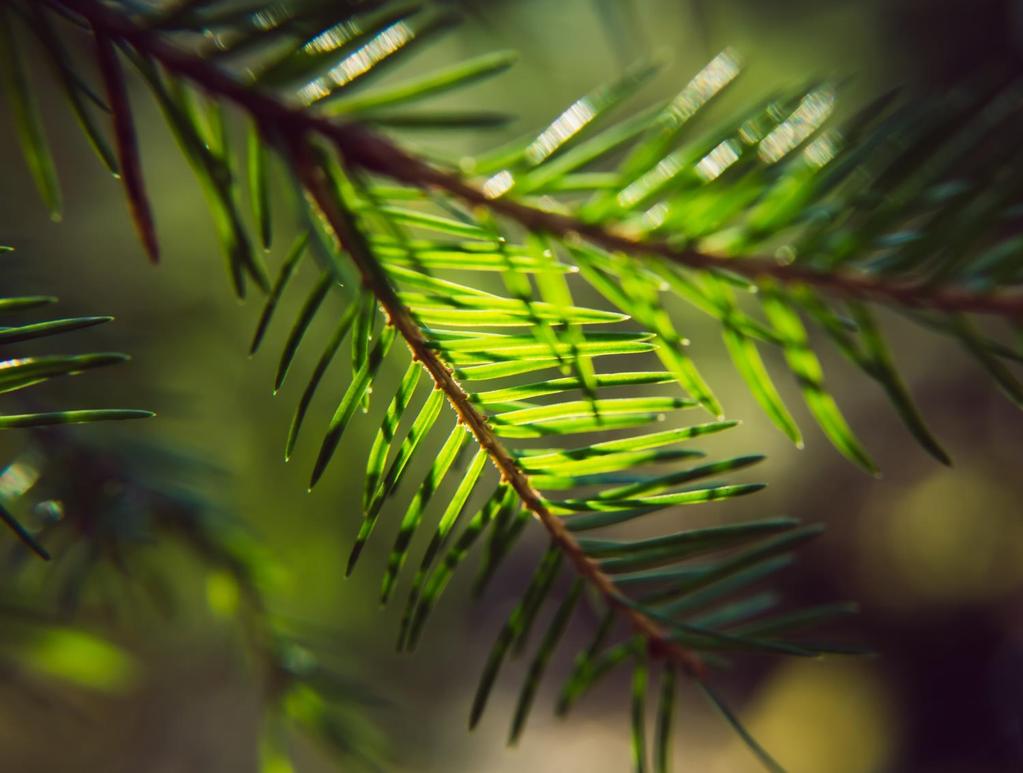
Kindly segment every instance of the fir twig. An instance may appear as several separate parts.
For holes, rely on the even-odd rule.
[[[656,256],[692,269],[724,269],[752,280],[770,278],[787,285],[806,285],[843,297],[895,304],[912,308],[997,315],[1015,320],[1023,319],[1023,294],[1016,292],[988,293],[921,283],[899,283],[862,273],[823,272],[762,257],[725,257],[676,246],[662,239],[636,238],[576,218],[536,208],[516,201],[490,197],[458,175],[436,167],[406,152],[389,140],[357,124],[332,120],[286,103],[236,80],[213,63],[169,44],[153,32],[93,0],[46,0],[49,4],[75,12],[112,39],[123,41],[164,65],[171,72],[189,79],[207,92],[237,104],[265,128],[273,127],[280,136],[320,135],[333,142],[349,165],[421,188],[442,190],[469,204],[485,207],[531,230],[567,238],[581,238],[605,248],[638,256]]]

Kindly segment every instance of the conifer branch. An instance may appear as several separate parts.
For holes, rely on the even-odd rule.
[[[529,520],[539,520],[551,543],[490,652],[471,710],[470,727],[479,720],[503,662],[523,648],[566,563],[574,576],[530,664],[512,724],[512,740],[522,731],[537,685],[587,582],[607,608],[592,643],[578,658],[558,701],[561,714],[614,665],[633,660],[633,746],[641,769],[647,752],[644,718],[650,659],[665,661],[656,756],[665,764],[676,671],[702,681],[728,650],[803,656],[856,649],[802,640],[802,629],[854,611],[849,605],[824,605],[777,615],[780,593],[734,598],[787,565],[795,548],[821,532],[787,517],[717,525],[635,540],[585,536],[670,507],[731,499],[758,491],[763,483],[723,484],[708,477],[754,465],[762,455],[742,455],[657,474],[642,468],[704,455],[683,442],[735,426],[689,356],[662,298],[668,291],[719,322],[729,357],[770,420],[798,446],[803,437],[760,354],[762,346],[779,350],[817,424],[838,451],[871,473],[877,468],[832,397],[804,318],[885,391],[903,423],[935,459],[949,461],[914,405],[868,303],[890,304],[960,342],[1014,401],[1023,407],[1023,388],[1013,371],[1023,354],[976,328],[966,314],[992,315],[1023,329],[1023,237],[1014,230],[1023,191],[1002,156],[978,150],[1017,133],[1017,87],[963,102],[941,100],[918,122],[914,103],[889,112],[883,99],[834,128],[830,85],[771,99],[692,140],[681,133],[692,114],[722,91],[740,69],[725,50],[673,98],[608,127],[598,125],[656,69],[646,63],[579,99],[529,143],[512,143],[465,165],[446,164],[404,148],[379,129],[402,124],[472,126],[465,114],[401,112],[409,101],[498,73],[509,63],[506,53],[477,58],[365,96],[346,88],[446,24],[447,14],[372,3],[353,7],[288,0],[274,18],[229,0],[0,0],[0,32],[14,41],[4,18],[9,5],[30,27],[57,13],[91,35],[115,144],[135,224],[152,259],[157,249],[120,57],[126,56],[142,73],[208,197],[239,297],[248,272],[268,294],[251,347],[256,350],[313,237],[322,248],[314,284],[295,317],[276,370],[275,392],[282,386],[304,338],[338,279],[356,291],[338,318],[293,416],[284,457],[289,458],[314,396],[346,339],[351,339],[351,376],[326,427],[309,486],[319,481],[357,411],[368,411],[373,385],[397,337],[413,358],[389,402],[367,458],[360,527],[348,561],[349,574],[391,500],[406,486],[429,438],[444,428],[446,438],[401,518],[380,593],[391,599],[437,493],[454,487],[409,589],[397,647],[414,649],[424,622],[471,547],[488,539],[475,590],[482,590]],[[253,253],[225,108],[234,108],[247,124],[250,205],[263,247],[271,245],[267,150],[276,151],[313,217],[284,258],[272,288]],[[267,664],[266,686],[286,715],[290,688],[305,689],[308,674],[294,669],[254,598],[253,650]],[[15,77],[10,96],[23,124],[21,143],[35,171],[54,167],[27,78]],[[565,448],[564,437],[648,426],[672,411],[700,406],[717,421]],[[104,354],[29,359],[12,377],[16,388],[122,359]],[[0,417],[1,428],[149,415],[139,411],[69,411]],[[2,343],[89,325],[98,317],[7,327]],[[500,271],[504,295],[435,274]],[[657,356],[663,369],[606,369],[598,357]],[[575,305],[570,272],[609,303],[614,311]],[[501,480],[471,517],[466,504],[490,482],[488,459]],[[89,86],[76,83],[72,63],[57,64],[66,79],[76,108]],[[724,715],[769,769],[780,769],[719,704]],[[36,174],[46,201],[58,202],[55,175]],[[540,380],[481,388],[478,383],[541,372]],[[425,369],[434,388],[409,422]],[[0,312],[38,304],[32,297],[0,299]],[[686,396],[648,394],[643,386],[678,385]],[[43,48],[56,59],[61,39],[42,30]],[[516,439],[556,439],[558,447],[518,447]],[[791,262],[772,250],[778,236],[790,237]],[[750,313],[735,289],[761,292]],[[195,41],[199,33],[215,36],[220,54]],[[630,627],[628,641],[613,644],[621,619]],[[219,56],[246,56],[244,74]],[[87,134],[102,148],[107,146],[84,113]],[[952,117],[970,130],[943,136]],[[43,549],[0,512],[30,548]],[[474,443],[472,462],[462,467],[462,452]],[[592,171],[622,155],[614,171]],[[24,71],[12,45],[13,72]],[[601,396],[622,387],[632,396]]]
[[[604,598],[626,618],[636,632],[645,638],[650,655],[671,660],[691,675],[703,675],[704,666],[695,654],[673,642],[660,625],[625,600],[625,596],[609,575],[602,570],[597,562],[588,556],[560,518],[551,513],[539,494],[462,387],[425,338],[420,328],[394,290],[351,216],[342,205],[321,167],[316,161],[305,137],[290,140],[289,152],[298,180],[330,226],[339,242],[357,265],[365,287],[375,296],[390,322],[405,341],[412,355],[431,375],[437,389],[442,390],[461,423],[467,427],[506,483],[515,491],[524,506],[547,530],[552,540],[570,561],[579,575],[589,581]]]
[[[263,126],[272,126],[284,136],[303,136],[313,132],[331,141],[351,166],[421,188],[442,190],[471,205],[484,207],[531,230],[570,239],[579,237],[602,247],[640,257],[655,256],[688,268],[725,270],[752,280],[772,279],[785,285],[804,285],[843,297],[948,312],[968,312],[1000,316],[1014,320],[1023,320],[1023,292],[982,293],[959,287],[941,287],[924,281],[905,283],[861,273],[822,271],[762,257],[724,257],[673,244],[663,239],[632,237],[606,227],[510,200],[490,197],[457,174],[438,168],[404,150],[388,139],[355,123],[331,120],[302,107],[285,103],[233,78],[215,64],[172,45],[153,32],[93,0],[45,0],[49,4],[76,13],[112,39],[127,43],[179,76],[185,77],[209,93],[235,103]]]

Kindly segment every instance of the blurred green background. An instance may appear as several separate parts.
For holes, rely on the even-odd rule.
[[[355,425],[320,488],[306,495],[313,432],[287,466],[280,457],[301,377],[271,397],[272,376],[287,325],[275,325],[266,351],[252,360],[245,355],[261,303],[234,301],[202,196],[149,96],[134,82],[135,107],[164,256],[158,269],[147,265],[130,226],[120,186],[101,171],[41,67],[33,68],[67,195],[64,222],[51,224],[34,193],[7,119],[0,123],[0,241],[18,247],[5,261],[4,292],[59,294],[62,314],[112,313],[116,323],[66,339],[65,349],[130,351],[134,362],[53,386],[48,393],[80,405],[135,405],[158,410],[158,419],[115,429],[88,426],[74,432],[115,442],[126,434],[200,455],[225,472],[206,481],[206,494],[249,524],[281,566],[269,591],[274,610],[304,625],[345,670],[385,700],[363,712],[378,725],[389,771],[622,771],[629,763],[624,681],[610,678],[563,723],[549,711],[557,679],[547,679],[520,747],[505,749],[505,733],[524,663],[509,668],[481,726],[471,735],[464,729],[472,692],[497,627],[512,607],[544,539],[528,533],[481,604],[469,604],[467,575],[445,600],[414,657],[393,653],[398,609],[377,610],[375,588],[403,497],[398,497],[353,579],[343,579],[343,560],[354,533],[364,458],[383,403]],[[679,303],[672,309],[702,368],[741,428],[706,445],[708,451],[765,452],[770,459],[746,477],[771,484],[764,493],[727,506],[746,515],[790,514],[831,527],[784,580],[793,600],[859,599],[863,606],[856,635],[880,653],[872,659],[750,662],[719,681],[755,736],[795,773],[970,772],[1023,770],[1023,444],[1023,419],[964,355],[889,314],[892,342],[906,379],[956,465],[940,468],[905,433],[882,394],[823,344],[825,366],[833,391],[885,474],[875,481],[843,461],[801,412],[808,447],[799,452],[770,426],[730,367],[716,329]],[[517,48],[523,58],[510,72],[451,101],[516,113],[514,126],[484,135],[404,135],[404,141],[438,152],[467,154],[542,125],[575,98],[643,54],[663,53],[670,63],[628,111],[675,90],[726,44],[740,50],[749,68],[727,103],[733,107],[773,89],[819,76],[848,76],[840,96],[849,107],[903,82],[938,89],[976,69],[1018,68],[1020,12],[1009,2],[673,0],[506,0],[465,4],[467,23],[388,75],[397,79],[421,67],[499,48]],[[140,547],[171,578],[176,604],[161,611],[115,586],[90,589],[81,618],[131,651],[141,666],[110,693],[0,680],[0,771],[226,772],[255,770],[260,698],[238,653],[237,631],[207,612],[199,565],[173,547]],[[682,688],[676,748],[680,771],[757,771],[755,761],[698,695]],[[288,187],[279,179],[274,269],[297,223]],[[337,761],[315,745],[298,740],[301,771],[334,770]],[[344,365],[333,372],[314,409],[323,422],[347,376]],[[307,373],[320,352],[313,345],[300,351],[296,367]],[[17,453],[23,437],[2,437],[4,459]],[[293,317],[303,294],[292,293],[278,321]],[[333,324],[323,313],[310,340],[323,340]],[[775,368],[791,406],[800,405],[797,392]],[[35,571],[29,587],[46,587],[48,566]],[[578,624],[568,640],[585,645],[588,629]],[[562,645],[561,667],[573,650]]]

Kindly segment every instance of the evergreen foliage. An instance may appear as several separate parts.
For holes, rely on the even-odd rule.
[[[350,574],[398,487],[414,485],[381,580],[380,600],[403,605],[398,649],[415,649],[428,618],[472,547],[481,554],[480,591],[526,527],[546,530],[550,543],[491,650],[471,709],[470,726],[478,721],[505,660],[524,652],[534,626],[537,641],[511,724],[510,741],[519,739],[554,650],[583,605],[596,606],[602,621],[565,680],[557,710],[563,714],[599,679],[623,663],[631,667],[634,769],[667,770],[676,684],[693,678],[769,769],[778,769],[714,693],[712,670],[750,653],[804,656],[855,651],[822,637],[817,629],[854,609],[844,603],[792,610],[761,588],[819,528],[776,515],[644,538],[608,537],[605,530],[670,508],[746,496],[762,487],[729,478],[763,458],[750,452],[707,461],[694,444],[734,426],[662,302],[669,293],[716,321],[737,373],[778,430],[801,446],[801,431],[765,367],[763,352],[776,351],[791,372],[814,419],[841,455],[871,474],[878,468],[829,391],[817,350],[819,332],[881,389],[909,432],[941,463],[950,460],[913,404],[876,320],[876,307],[889,308],[962,345],[1010,399],[1023,405],[1018,367],[1023,358],[1023,238],[1019,234],[1019,83],[982,83],[927,100],[888,94],[840,121],[836,116],[837,84],[821,81],[782,91],[710,125],[702,116],[743,72],[735,52],[721,51],[673,98],[612,120],[613,111],[637,93],[658,68],[646,61],[581,97],[539,131],[472,159],[420,158],[403,132],[424,127],[464,130],[501,124],[503,113],[430,110],[427,98],[502,73],[515,57],[500,51],[394,83],[378,84],[378,75],[457,21],[447,4],[297,0],[254,5],[226,0],[156,3],[133,0],[5,0],[0,6],[4,84],[26,159],[47,207],[60,214],[60,186],[20,49],[29,32],[50,60],[73,112],[105,167],[119,174],[143,249],[158,261],[160,225],[154,221],[125,79],[132,69],[152,92],[205,194],[236,294],[254,286],[266,296],[250,349],[259,350],[279,302],[300,270],[317,275],[279,355],[275,391],[291,377],[300,347],[322,352],[300,395],[285,443],[287,459],[307,434],[318,440],[309,486],[326,474],[339,449],[367,461],[360,522],[346,569]],[[8,391],[120,359],[100,354],[7,360],[0,367]],[[308,230],[283,250],[273,230],[271,182],[284,174],[301,199]],[[390,401],[371,448],[351,449],[344,433],[372,399]],[[140,416],[135,410],[0,415],[0,427]],[[3,344],[103,322],[91,316],[3,328]],[[314,342],[307,333],[332,293],[345,301],[329,340]],[[291,714],[320,722],[323,697],[300,681]],[[422,481],[407,481],[412,460],[431,436],[446,438]],[[373,390],[384,362],[408,365],[393,395]],[[338,395],[333,415],[318,419],[309,412],[316,392],[331,389]],[[329,365],[350,356],[353,376],[345,385],[326,384]],[[233,146],[229,107],[248,123],[246,147]],[[646,707],[651,690],[657,697],[656,734],[648,741]],[[39,554],[45,548],[4,511],[7,524]],[[49,299],[11,298],[0,301],[4,313]],[[213,556],[246,588],[237,558]],[[274,276],[263,264],[264,251],[284,253]],[[614,310],[580,304],[588,288]],[[431,535],[422,556],[410,555],[418,532]],[[88,55],[63,41],[87,37]],[[412,577],[404,598],[397,589],[403,571]]]

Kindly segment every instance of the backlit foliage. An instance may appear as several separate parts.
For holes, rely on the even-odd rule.
[[[490,652],[470,714],[475,725],[505,660],[524,651],[537,620],[544,618],[511,723],[510,740],[519,738],[554,650],[582,606],[594,606],[601,621],[565,679],[557,710],[564,714],[594,683],[617,666],[631,668],[634,769],[667,769],[677,683],[692,678],[768,767],[778,768],[714,693],[713,669],[752,652],[804,656],[851,650],[820,637],[820,626],[852,610],[847,603],[792,610],[763,586],[819,528],[775,515],[638,539],[608,537],[605,530],[670,508],[752,495],[762,486],[729,478],[763,458],[753,452],[709,460],[697,449],[701,438],[734,427],[662,301],[670,293],[716,321],[736,371],[777,429],[801,446],[801,431],[764,366],[763,353],[777,352],[798,384],[811,415],[841,454],[871,474],[877,468],[828,389],[812,332],[819,331],[884,392],[909,432],[940,462],[949,459],[913,404],[876,320],[875,307],[888,306],[937,334],[958,341],[1014,402],[1023,403],[1020,381],[1023,262],[1020,211],[1018,84],[980,84],[925,101],[887,95],[839,119],[839,85],[818,81],[783,90],[711,124],[703,116],[742,74],[742,61],[729,49],[715,57],[672,98],[610,118],[658,69],[644,61],[578,99],[545,126],[475,159],[418,157],[406,131],[422,127],[464,130],[501,124],[504,113],[430,110],[427,98],[503,72],[515,57],[499,51],[394,83],[378,76],[458,21],[447,5],[289,0],[255,6],[232,1],[8,0],[0,5],[4,82],[26,159],[47,206],[59,215],[61,192],[20,48],[39,43],[103,165],[119,173],[144,250],[157,261],[160,232],[151,212],[125,78],[142,78],[202,186],[237,295],[255,286],[266,297],[250,349],[259,349],[279,302],[300,270],[317,276],[281,350],[274,388],[301,377],[304,384],[285,443],[285,457],[299,453],[299,438],[315,437],[310,487],[329,471],[338,452],[367,461],[358,529],[347,565],[349,573],[429,436],[444,442],[403,511],[380,588],[380,600],[403,606],[397,648],[412,651],[454,574],[474,547],[481,555],[480,590],[526,528],[546,530],[550,543]],[[303,203],[306,232],[284,247],[274,232],[272,209],[288,203],[269,182],[286,178]],[[4,366],[24,374],[19,384],[108,362],[111,356],[91,355]],[[373,399],[388,405],[370,449],[352,448],[345,432]],[[333,293],[344,302],[329,339],[315,342],[308,332]],[[4,329],[0,335],[54,332],[99,321],[91,317]],[[373,388],[386,362],[407,367],[393,395]],[[299,375],[293,367],[300,346],[321,352],[313,373]],[[309,409],[318,390],[337,395],[333,415],[318,418]],[[319,717],[316,692],[300,692],[291,713]],[[328,384],[328,367],[339,358],[352,359],[348,383]],[[658,696],[654,740],[646,742],[648,692]],[[42,418],[4,415],[0,427],[40,423]],[[246,121],[246,147],[232,145],[237,117]],[[605,298],[607,309],[578,302],[589,289]],[[265,252],[283,254],[275,273],[263,266]],[[411,552],[418,532],[430,535],[422,555]]]

